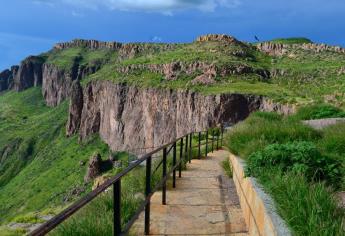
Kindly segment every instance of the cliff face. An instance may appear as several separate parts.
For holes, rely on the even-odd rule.
[[[22,61],[22,62],[19,67],[17,72],[14,77],[14,84],[13,88],[17,91],[21,91],[31,87],[38,86],[42,85],[42,66],[44,62],[41,57],[31,56]]]
[[[70,95],[70,90],[72,83],[77,77],[77,67],[73,66],[72,70],[66,70],[60,69],[53,65],[48,64],[44,64],[43,69],[43,76],[42,93],[45,99],[48,106],[56,106],[66,98]]]
[[[2,71],[0,74],[0,92],[8,89],[10,85],[11,81],[13,81],[13,78],[10,76],[12,75],[11,71],[7,69],[7,70]]]
[[[85,140],[90,134],[99,132],[102,139],[115,151],[126,150],[138,154],[149,151],[153,147],[157,147],[189,132],[203,130],[210,127],[225,123],[232,124],[244,119],[253,111],[263,109],[266,104],[265,110],[269,108],[269,103],[265,103],[262,97],[258,96],[234,94],[226,94],[205,96],[194,92],[153,89],[141,89],[121,84],[116,84],[106,81],[95,81],[90,83],[84,88],[82,97],[80,94],[80,89],[73,90],[76,94],[72,96],[70,107],[70,118],[67,125],[67,136],[79,131],[80,139]],[[272,109],[279,109],[271,107]]]

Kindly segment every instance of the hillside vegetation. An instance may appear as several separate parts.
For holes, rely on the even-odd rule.
[[[89,142],[79,145],[77,137],[65,138],[65,126],[67,118],[67,101],[56,108],[50,108],[45,105],[39,88],[31,88],[20,93],[8,92],[0,96],[0,131],[1,135],[0,142],[0,222],[2,223],[30,212],[41,211],[48,211],[42,214],[50,215],[50,211],[54,212],[54,208],[65,205],[79,197],[90,190],[90,186],[84,184],[83,179],[86,172],[86,165],[80,165],[81,161],[86,162],[96,150],[106,157],[109,152],[107,146],[97,137],[90,138]]]

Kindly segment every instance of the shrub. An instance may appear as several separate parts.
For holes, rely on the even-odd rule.
[[[300,120],[321,119],[324,118],[328,118],[345,117],[345,112],[340,109],[330,105],[324,104],[320,104],[322,105],[316,105],[304,107],[300,108],[296,114],[292,117],[299,119]]]
[[[299,121],[288,119],[274,113],[260,112],[251,114],[247,120],[237,125],[225,136],[229,149],[234,153],[239,155],[243,158],[247,158],[252,153],[263,148],[267,145],[274,143],[284,143],[294,141],[311,141],[318,140],[321,136],[320,132],[313,129],[303,124]]]
[[[335,186],[339,184],[341,177],[340,162],[336,160],[323,155],[319,151],[313,143],[309,142],[292,142],[284,144],[272,144],[265,147],[262,151],[258,151],[250,155],[247,162],[247,175],[256,175],[267,168],[273,167],[277,167],[284,172],[290,171],[299,174],[303,174],[310,181],[314,181],[325,180]]]

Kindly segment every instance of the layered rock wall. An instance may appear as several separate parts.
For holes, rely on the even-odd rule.
[[[338,46],[331,46],[324,44],[307,43],[301,44],[286,44],[267,42],[263,42],[265,43],[261,43],[257,44],[257,48],[261,51],[273,56],[281,56],[287,54],[290,50],[297,49],[311,51],[317,53],[328,51],[332,52],[341,53],[345,53],[345,48],[342,48]]]

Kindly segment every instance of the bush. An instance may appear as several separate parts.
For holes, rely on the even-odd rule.
[[[340,162],[334,159],[328,157],[321,154],[313,143],[309,142],[290,142],[292,143],[280,144],[272,144],[265,147],[262,151],[258,151],[250,155],[247,161],[247,174],[254,176],[268,168],[273,167],[277,167],[284,172],[292,172],[298,174],[303,174],[310,181],[316,181],[325,180],[334,186],[338,185],[341,179]]]
[[[302,120],[319,119],[326,118],[330,118],[345,117],[345,112],[340,109],[330,105],[324,104],[320,104],[322,105],[316,105],[305,107],[300,108],[296,114],[292,117]]]
[[[321,136],[320,132],[313,129],[303,124],[299,121],[288,119],[274,113],[260,112],[251,114],[247,120],[237,125],[225,136],[229,149],[234,153],[241,156],[243,158],[247,158],[252,153],[263,148],[268,145],[274,143],[284,143],[294,141],[311,141],[318,140]]]

